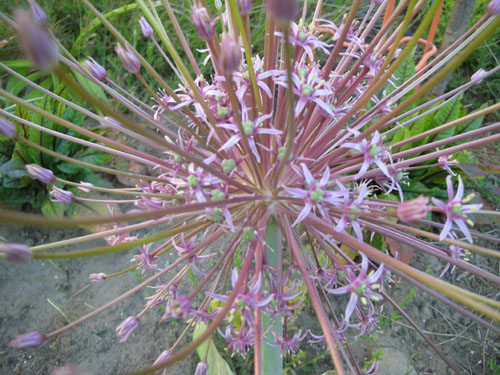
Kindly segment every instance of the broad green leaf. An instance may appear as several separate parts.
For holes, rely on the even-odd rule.
[[[44,215],[49,218],[62,218],[64,215],[65,210],[67,205],[60,203],[55,203],[50,200],[50,196],[48,195],[47,194],[41,206],[41,210]]]
[[[85,151],[77,157],[78,160],[86,162],[95,165],[101,165],[107,163],[112,159],[112,155],[105,153],[102,152],[98,150],[90,149],[88,149]]]
[[[198,354],[201,359],[205,358],[206,353],[207,355],[207,362],[209,366],[208,373],[210,375],[233,375],[231,369],[227,363],[222,357],[218,351],[212,339],[210,338],[196,348]],[[206,326],[202,321],[196,325],[193,334],[193,340],[196,340],[206,330]],[[207,352],[207,347],[208,349],[208,355]]]
[[[108,103],[108,99],[105,93],[102,88],[97,85],[93,82],[76,72],[73,72],[76,78],[83,88],[93,96],[98,99],[100,100],[104,103]]]
[[[436,127],[458,119],[460,112],[461,106],[460,102],[462,94],[455,99],[446,104],[445,106],[438,110],[438,112],[434,115],[432,127]],[[449,128],[435,135],[430,137],[430,141],[432,142],[448,138],[455,135],[456,129],[454,128]]]
[[[483,122],[484,116],[480,116],[480,117],[466,123],[458,125],[456,128],[456,134],[460,134],[475,130],[479,128]],[[486,108],[488,104],[484,103],[478,110],[482,110]]]
[[[25,177],[29,175],[25,169],[25,167],[23,163],[18,159],[13,157],[12,159],[0,166],[0,175],[4,175],[9,177],[12,178],[16,178]]]

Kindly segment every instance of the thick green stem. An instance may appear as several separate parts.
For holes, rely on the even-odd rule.
[[[273,342],[274,338],[271,331],[272,330],[278,335],[283,336],[283,323],[282,319],[273,319],[270,313],[262,313],[262,331],[267,332],[264,336],[262,342],[262,375],[278,375],[283,373],[283,359],[281,353],[281,348],[278,346],[270,346],[264,341]],[[269,221],[266,233],[266,251],[268,264],[273,267],[275,267],[279,270],[281,255],[281,238],[276,221],[272,217]]]

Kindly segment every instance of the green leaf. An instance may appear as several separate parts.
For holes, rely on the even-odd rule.
[[[0,168],[0,175],[4,175],[11,178],[18,178],[22,177],[29,176],[29,175],[26,170],[24,164],[18,159],[14,158],[3,164]]]
[[[78,165],[68,162],[63,162],[57,165],[57,169],[61,172],[67,175],[74,175],[79,173],[86,168],[84,168]]]
[[[47,194],[41,206],[41,210],[44,215],[49,218],[62,218],[66,209],[66,205],[61,203],[55,203],[50,200],[50,196],[48,195]]]
[[[77,80],[84,89],[91,94],[96,98],[101,100],[104,104],[108,103],[108,99],[103,89],[93,82],[76,72],[73,72]]]
[[[208,373],[210,375],[233,375],[233,373],[227,362],[224,360],[218,351],[212,339],[210,338],[197,347],[197,352],[201,360],[205,359],[205,355],[207,355],[207,362],[209,366]],[[196,325],[193,334],[193,340],[195,340],[199,337],[204,333],[206,329],[206,325],[201,321],[200,323]],[[206,352],[208,347],[208,353]]]
[[[475,130],[479,128],[483,122],[484,116],[480,116],[480,117],[466,123],[458,125],[456,128],[456,134],[460,134]],[[485,102],[479,109],[479,110],[483,110],[488,106]]]
[[[112,155],[93,149],[88,149],[85,151],[77,157],[78,160],[86,162],[95,165],[102,165],[107,163],[112,159]]]
[[[447,123],[455,120],[459,118],[461,107],[460,101],[463,95],[459,95],[457,98],[451,101],[444,106],[434,115],[432,125],[433,128]],[[429,142],[437,141],[451,137],[455,135],[456,129],[453,127],[440,132],[430,138]]]

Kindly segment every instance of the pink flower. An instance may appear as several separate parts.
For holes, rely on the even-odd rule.
[[[440,241],[449,236],[449,235],[454,223],[458,226],[469,242],[473,242],[472,237],[467,225],[473,225],[473,222],[465,216],[478,210],[482,207],[482,204],[463,204],[470,201],[474,197],[474,193],[463,199],[464,190],[464,186],[460,176],[458,176],[459,184],[455,197],[453,197],[454,191],[452,181],[452,176],[446,178],[448,194],[448,204],[438,199],[433,197],[432,201],[447,217],[444,227],[440,235]]]
[[[337,198],[340,196],[339,193],[325,190],[329,183],[330,175],[330,171],[328,167],[326,167],[323,175],[320,181],[315,180],[311,173],[305,164],[301,162],[301,166],[305,183],[305,189],[299,188],[292,188],[284,187],[285,191],[293,197],[301,198],[305,200],[305,204],[292,226],[295,226],[307,217],[313,208],[317,208],[321,214],[326,219],[330,218],[326,210],[325,202],[334,205],[337,203]]]
[[[116,328],[116,333],[120,338],[120,342],[125,342],[134,330],[138,327],[139,319],[139,318],[135,316],[131,316],[127,318]]]

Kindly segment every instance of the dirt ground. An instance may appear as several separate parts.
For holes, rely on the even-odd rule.
[[[22,264],[0,261],[0,374],[25,375],[50,374],[52,368],[70,363],[87,370],[89,374],[102,375],[121,373],[149,365],[176,340],[183,328],[180,323],[173,321],[160,322],[161,313],[158,309],[145,316],[139,326],[126,343],[119,343],[115,333],[116,326],[129,316],[138,313],[144,304],[145,291],[140,292],[95,318],[36,349],[14,350],[7,345],[15,335],[36,330],[46,333],[63,326],[68,321],[73,321],[121,294],[139,282],[138,277],[132,273],[97,284],[88,282],[89,273],[118,271],[129,266],[133,255],[132,251],[75,260],[53,261],[33,261]],[[405,304],[405,310],[462,372],[469,375],[498,375],[490,371],[487,363],[489,359],[499,355],[500,338],[420,291]],[[375,340],[369,339],[353,344],[355,355],[370,358],[370,354],[382,348],[383,355],[380,375],[393,375],[415,374],[424,375],[446,375],[452,373],[403,318],[390,320],[381,327]],[[4,226],[0,230],[0,234],[10,242],[18,242],[33,245],[84,234],[83,230],[25,228]],[[307,353],[304,359],[286,367],[289,374],[322,374],[332,367],[330,361],[319,347],[306,344],[301,347]],[[495,288],[467,273],[458,270],[454,275],[444,276],[476,292],[498,299],[500,293]],[[193,374],[198,360],[197,354],[168,369],[168,374]],[[403,281],[389,290],[392,297],[400,304],[413,289]],[[418,253],[411,263],[428,265],[431,274],[439,274],[443,265]],[[319,332],[313,312],[305,309],[299,318],[303,326]],[[499,270],[498,260],[472,258],[483,267],[498,274]],[[384,311],[389,317],[393,311],[387,303]]]

